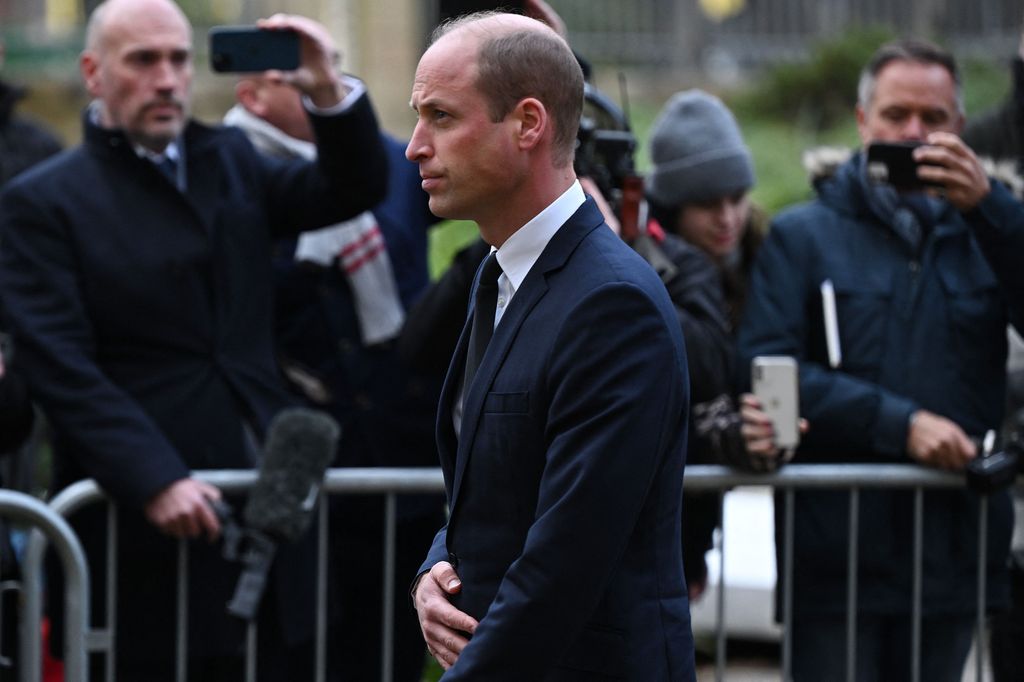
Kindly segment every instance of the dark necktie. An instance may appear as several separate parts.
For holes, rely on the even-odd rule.
[[[169,180],[173,186],[178,187],[177,162],[173,159],[165,155],[161,160],[155,163],[156,166],[162,173]]]
[[[484,262],[476,292],[474,311],[465,371],[464,391],[468,392],[493,333],[498,289],[497,281],[502,271],[493,251]]]

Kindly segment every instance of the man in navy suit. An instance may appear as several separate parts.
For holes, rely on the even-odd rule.
[[[450,509],[449,523],[438,533],[412,591],[428,649],[446,670],[443,680],[693,680],[693,652],[680,545],[680,510],[688,402],[688,379],[681,331],[664,287],[653,271],[608,229],[596,204],[585,196],[572,170],[573,149],[582,105],[582,73],[567,44],[543,24],[518,15],[487,13],[466,17],[439,29],[417,68],[411,103],[419,118],[406,155],[418,163],[432,212],[445,218],[474,219],[492,251],[473,290],[497,288],[488,305],[485,293],[478,296],[452,361],[440,401],[437,437]],[[487,326],[494,331],[485,351],[471,351]],[[483,353],[479,365],[467,366],[467,356]]]

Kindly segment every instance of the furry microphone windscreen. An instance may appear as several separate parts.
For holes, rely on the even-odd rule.
[[[309,525],[326,469],[333,458],[340,431],[337,422],[327,414],[304,408],[289,408],[276,415],[269,426],[264,456],[259,475],[243,511],[244,522],[248,527],[265,533],[278,542],[294,542],[300,538]]]

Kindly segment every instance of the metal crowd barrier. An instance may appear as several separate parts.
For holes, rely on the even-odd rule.
[[[699,465],[687,467],[684,489],[723,492],[738,486],[768,486],[784,491],[787,503],[784,521],[784,577],[782,680],[790,679],[791,662],[793,502],[795,489],[848,489],[850,500],[847,613],[847,654],[856,651],[857,555],[859,490],[866,488],[911,489],[915,490],[915,515],[911,659],[913,682],[919,682],[924,490],[963,487],[963,476],[912,465],[788,465],[774,474],[743,473],[723,466]],[[61,554],[69,574],[68,606],[71,617],[67,627],[69,650],[66,666],[66,682],[86,681],[85,650],[101,653],[112,662],[116,646],[113,620],[97,630],[88,627],[87,575],[82,552],[69,527],[53,514],[67,515],[84,506],[106,498],[94,481],[82,481],[62,491],[50,504],[51,510],[34,510],[32,521],[43,527]],[[327,494],[385,495],[385,513],[382,610],[382,682],[392,682],[395,537],[397,495],[420,493],[443,493],[443,480],[439,469],[414,469],[332,469],[327,474],[323,491]],[[46,538],[37,531],[31,537],[25,555],[26,596],[21,633],[38,633],[42,615],[40,581]],[[318,609],[316,616],[316,682],[323,682],[326,668],[326,616],[328,521],[327,504],[319,506],[319,562],[317,574]],[[985,575],[987,499],[982,497],[979,527],[977,646],[977,680],[983,679],[985,643]],[[186,682],[188,572],[179,570],[176,680]],[[724,535],[718,578],[720,587],[716,607],[716,680],[725,679],[726,652]],[[256,481],[256,471],[200,471],[195,475],[229,493],[243,493]],[[39,637],[21,637],[22,682],[39,682],[41,654]],[[116,524],[110,523],[111,534],[108,541],[107,612],[111,620],[116,612]],[[250,625],[247,640],[246,680],[256,680],[256,629]],[[188,542],[180,542],[178,556],[179,569],[187,567]],[[855,655],[847,655],[847,680],[855,680]],[[9,492],[0,494],[0,514],[7,509]],[[113,666],[107,665],[107,682],[114,682]],[[116,519],[116,506],[109,506],[110,521]]]
[[[0,490],[0,516],[30,526],[38,544],[47,541],[53,544],[66,576],[65,609],[66,614],[65,633],[68,645],[65,655],[65,669],[69,680],[85,680],[87,675],[86,632],[89,616],[88,569],[84,552],[77,537],[65,520],[55,511],[33,496],[16,491]],[[30,623],[34,629],[21,629],[19,636],[21,642],[32,640],[38,643],[40,630],[39,619],[23,619],[22,623]],[[23,590],[38,589],[38,572],[26,574]]]

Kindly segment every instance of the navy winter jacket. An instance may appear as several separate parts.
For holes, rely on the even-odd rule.
[[[915,244],[913,219],[908,209],[884,217],[861,170],[863,157],[858,154],[818,185],[818,199],[779,214],[758,257],[738,338],[739,367],[747,367],[756,355],[793,355],[800,361],[801,414],[812,424],[796,456],[796,462],[910,462],[906,447],[909,417],[920,408],[952,419],[973,437],[999,427],[1003,414],[1007,322],[1020,328],[1024,281],[1024,207],[999,183],[977,207],[965,215],[944,202],[932,228]],[[860,503],[859,593],[861,608],[880,613],[909,612],[911,605],[913,498],[912,492],[864,491]],[[959,490],[925,495],[924,604],[925,613],[970,612],[975,603],[978,498]],[[794,569],[796,613],[838,613],[845,607],[848,495],[816,491],[797,494]],[[1008,494],[992,497],[988,551],[989,604],[1006,599],[1005,564],[1013,518]],[[834,370],[828,366],[820,288],[826,278],[834,284],[843,364]]]

